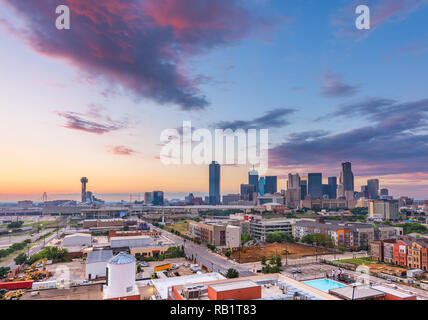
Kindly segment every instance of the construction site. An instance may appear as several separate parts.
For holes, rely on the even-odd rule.
[[[24,269],[22,274],[8,279],[8,282],[0,283],[0,300],[18,300],[24,293],[23,289],[27,289],[32,287],[33,282],[40,281],[44,281],[48,279],[52,274],[46,268],[47,259],[40,259],[25,269]]]
[[[261,261],[263,256],[269,259],[273,255],[278,255],[287,256],[288,259],[296,259],[304,257],[328,254],[331,253],[328,249],[314,247],[296,243],[271,243],[269,244],[264,244],[250,247],[246,247],[236,248],[231,252],[230,258],[241,263],[256,262]]]

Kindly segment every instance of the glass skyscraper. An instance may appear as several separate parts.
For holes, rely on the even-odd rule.
[[[328,191],[329,199],[337,199],[337,177],[329,177],[328,180]]]
[[[309,173],[308,176],[308,193],[311,197],[313,199],[319,199],[321,198],[323,193],[322,186],[322,173]]]
[[[277,192],[277,176],[266,176],[265,181],[266,181],[265,188],[265,194],[267,194],[268,193],[273,195],[274,194]]]
[[[339,184],[339,197],[346,198],[346,199],[353,197],[354,189],[354,176],[352,172],[352,164],[349,162],[345,162],[347,163],[342,163],[342,170],[340,175]]]
[[[255,170],[251,170],[249,173],[249,184],[255,186],[256,190],[257,193],[258,191],[258,184],[259,176],[257,171]]]
[[[219,205],[220,203],[220,165],[215,161],[213,161],[209,166],[209,204],[212,205]]]

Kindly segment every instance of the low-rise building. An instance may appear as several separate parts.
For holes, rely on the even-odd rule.
[[[88,252],[87,257],[85,263],[85,278],[89,280],[104,277],[106,276],[106,267],[108,262],[113,256],[112,250],[99,250],[95,251]]]
[[[226,247],[229,248],[235,248],[240,247],[241,243],[241,228],[238,226],[228,225],[226,228]]]
[[[286,219],[272,219],[266,220],[258,219],[254,219],[250,221],[250,236],[265,242],[267,234],[272,233],[276,231],[286,233],[292,235],[292,220]]]
[[[380,200],[369,200],[369,218],[376,220],[383,220],[387,221],[392,220],[399,220],[399,205],[398,200],[386,200],[382,199]]]
[[[74,234],[68,235],[63,238],[63,243],[61,244],[65,247],[71,247],[86,246],[90,246],[92,242],[92,238],[90,234],[82,233],[76,233]]]

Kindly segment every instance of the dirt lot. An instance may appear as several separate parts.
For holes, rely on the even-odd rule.
[[[294,243],[271,243],[273,244],[268,244],[257,247],[245,247],[232,253],[231,258],[239,260],[240,259],[241,263],[254,262],[261,261],[261,257],[264,256],[268,259],[273,255],[279,254],[285,257],[287,249],[288,253],[288,259],[295,259],[310,256],[320,255],[330,253],[327,249],[314,248],[312,247]]]

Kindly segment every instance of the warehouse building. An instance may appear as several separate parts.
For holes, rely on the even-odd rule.
[[[63,246],[66,247],[89,246],[91,245],[91,240],[92,238],[90,234],[80,233],[76,233],[74,234],[68,235],[64,237],[63,242]]]
[[[106,275],[106,267],[108,262],[113,256],[112,250],[99,250],[95,251],[92,251],[88,253],[85,265],[85,279],[91,280],[107,276]]]
[[[114,237],[110,239],[110,244],[111,248],[123,248],[146,247],[151,245],[151,236],[147,236],[143,235],[145,236],[126,236]]]

